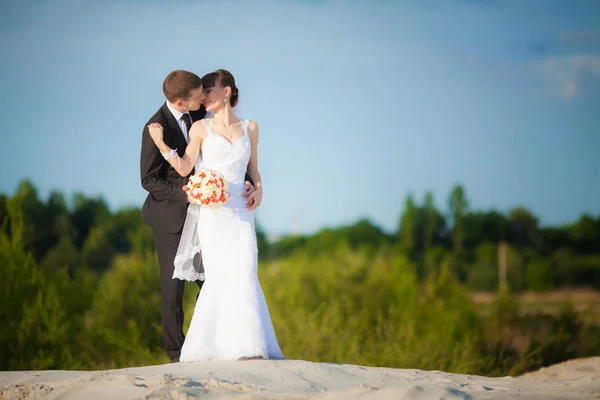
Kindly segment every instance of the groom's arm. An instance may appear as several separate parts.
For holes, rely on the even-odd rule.
[[[162,201],[169,200],[185,204],[187,201],[187,197],[181,186],[175,184],[167,180],[159,174],[162,166],[166,162],[150,136],[147,124],[144,128],[142,136],[142,144],[140,161],[141,171],[141,184],[144,189],[153,195],[156,200]]]
[[[245,181],[246,181],[250,182],[254,187],[254,182],[248,173],[249,172],[246,172],[245,177]]]

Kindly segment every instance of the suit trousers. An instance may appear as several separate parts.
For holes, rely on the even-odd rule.
[[[162,315],[162,320],[163,340],[165,351],[171,361],[175,358],[179,358],[185,337],[183,331],[184,316],[183,307],[183,297],[185,285],[185,281],[172,278],[174,270],[174,261],[181,236],[181,231],[177,233],[173,233],[157,230],[153,230],[154,239],[156,244],[161,277]],[[201,290],[204,281],[195,281]]]

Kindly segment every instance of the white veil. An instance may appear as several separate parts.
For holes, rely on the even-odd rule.
[[[198,231],[198,223],[201,206],[190,204],[188,210],[174,262],[174,270],[173,277],[182,280],[194,281],[199,280],[205,281],[205,275],[201,257],[201,249]]]
[[[174,262],[174,272],[172,278],[176,279],[192,281],[205,280],[205,272],[202,264],[200,238],[199,240],[198,223],[201,210],[201,205],[189,204],[186,216]],[[196,161],[194,169],[198,171],[204,167],[201,151]]]

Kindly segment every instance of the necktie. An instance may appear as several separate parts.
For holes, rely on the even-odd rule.
[[[185,113],[184,113],[181,118],[184,122],[185,123],[187,132],[186,131],[188,141],[189,143],[189,133],[191,126],[191,119],[189,114]]]

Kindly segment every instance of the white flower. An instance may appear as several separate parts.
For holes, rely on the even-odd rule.
[[[196,196],[201,195],[202,191],[201,188],[197,187],[195,187],[191,189],[191,192],[192,196]]]
[[[192,175],[189,180],[192,185],[196,185],[201,183],[202,179],[197,175]]]

